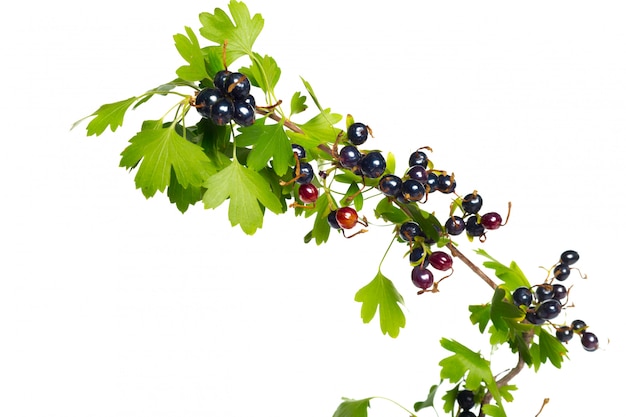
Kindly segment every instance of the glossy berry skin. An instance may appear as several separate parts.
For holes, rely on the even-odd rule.
[[[456,399],[459,406],[462,410],[468,410],[474,407],[475,405],[474,393],[469,390],[460,390],[457,394]]]
[[[566,326],[561,326],[556,330],[555,335],[560,342],[566,343],[570,341],[573,337],[574,333],[570,327]]]
[[[432,268],[442,271],[446,271],[451,269],[453,262],[452,257],[448,253],[441,251],[435,251],[430,254],[429,259],[429,263]]]
[[[428,193],[434,192],[438,190],[438,185],[437,187],[438,180],[438,176],[435,172],[429,172],[425,186],[425,187]]]
[[[359,145],[364,144],[368,137],[368,129],[366,125],[362,123],[357,123],[350,125],[347,131],[348,140],[354,145]]]
[[[577,333],[582,333],[585,329],[587,327],[586,323],[582,320],[574,320],[573,322],[572,320],[571,326],[572,330]]]
[[[256,102],[253,96],[251,95],[249,95],[243,99],[243,103],[244,102],[248,104],[254,109],[256,108]]]
[[[222,71],[218,71],[214,77],[214,86],[220,90],[223,94],[227,94],[227,81],[228,77],[231,73],[227,70],[220,70]]]
[[[415,266],[412,271],[411,275],[411,279],[414,285],[419,288],[425,290],[429,288],[433,285],[434,281],[434,277],[431,271],[427,268],[420,266]]]
[[[502,218],[499,213],[493,212],[489,212],[481,215],[481,224],[488,230],[495,230],[499,228],[502,224]]]
[[[232,102],[225,98],[223,98],[218,101],[211,107],[210,118],[215,124],[219,126],[223,126],[227,124],[232,120],[234,112],[234,108]]]
[[[341,229],[341,227],[337,221],[337,217],[336,216],[337,212],[335,209],[328,214],[327,220],[332,229]]]
[[[367,154],[363,156],[359,162],[358,166],[363,176],[370,178],[377,178],[383,175],[386,168],[386,161],[380,152],[375,151]]]
[[[483,201],[482,197],[478,194],[467,194],[463,199],[461,205],[465,213],[470,214],[477,214],[482,207]]]
[[[415,222],[411,221],[407,221],[401,225],[399,231],[399,235],[401,239],[408,242],[412,241],[419,236],[423,236],[423,232],[419,225]]]
[[[560,314],[562,307],[559,301],[554,299],[550,299],[542,302],[536,309],[536,313],[538,318],[545,320],[551,320],[555,318]]]
[[[421,245],[416,245],[411,251],[409,256],[410,264],[417,264],[424,268],[429,266],[429,255],[425,253],[424,247]]]
[[[577,262],[579,259],[579,255],[576,251],[572,250],[566,250],[561,254],[560,259],[561,263],[570,266]]]
[[[548,284],[543,284],[538,286],[537,286],[535,290],[535,294],[538,302],[542,302],[549,299],[552,299],[554,294],[553,286]]]
[[[517,307],[522,306],[520,305],[530,306],[533,300],[533,293],[529,288],[525,287],[519,287],[513,292],[512,297],[514,302]]]
[[[305,183],[307,184],[302,184],[299,188],[298,193],[300,200],[304,203],[311,203],[315,202],[318,198],[319,192],[316,186],[310,183]]]
[[[357,166],[362,156],[359,150],[355,146],[349,145],[342,148],[339,153],[339,161],[342,167],[347,168],[352,168]]]
[[[459,235],[465,230],[465,221],[461,217],[457,216],[451,216],[445,223],[445,228],[447,233],[454,236]]]
[[[255,111],[253,107],[243,101],[235,101],[233,104],[234,108],[233,121],[239,125],[243,127],[247,127],[253,125],[255,121]]]
[[[300,162],[300,177],[296,179],[296,182],[300,184],[306,184],[311,182],[313,178],[314,174],[313,168],[310,163],[304,162]],[[294,177],[298,176],[297,175],[296,169],[293,171]]]
[[[231,72],[227,77],[225,81],[225,93],[229,95],[234,100],[242,100],[249,96],[250,92],[250,82],[248,78],[241,73],[237,72]]]
[[[594,351],[598,349],[599,345],[599,341],[597,337],[594,333],[588,332],[586,332],[586,331],[582,333],[581,338],[581,342],[583,346],[583,348],[587,351]]]
[[[485,233],[485,229],[483,225],[479,223],[477,217],[473,215],[466,219],[466,226],[465,230],[468,235],[474,237],[480,237]]]
[[[454,192],[456,185],[456,181],[452,179],[451,175],[442,174],[437,177],[437,189],[444,194],[448,194]]]
[[[336,220],[338,225],[343,229],[350,229],[354,227],[358,222],[358,215],[355,209],[348,207],[340,207],[336,212]]]
[[[569,276],[571,271],[569,266],[565,264],[558,264],[554,269],[554,276],[557,280],[562,281],[566,280]]]
[[[566,298],[568,294],[568,290],[567,289],[564,285],[560,284],[554,284],[552,285],[554,294],[553,293],[553,298],[559,300],[565,299]]]
[[[535,309],[531,307],[527,310],[526,314],[525,319],[532,324],[537,325],[541,325],[545,323],[545,319],[540,318],[536,313]]]
[[[458,414],[458,417],[476,417],[476,416],[473,412],[468,410],[465,410]]]
[[[402,182],[401,178],[392,174],[388,174],[381,177],[379,181],[378,188],[383,194],[389,197],[395,197],[399,195],[401,191]]]
[[[428,173],[425,168],[420,165],[416,165],[412,166],[407,170],[406,175],[410,178],[415,180],[423,184],[427,182],[428,177]]]
[[[306,152],[304,148],[301,145],[297,144],[292,144],[292,150],[295,155],[298,159],[305,159],[306,157]]]
[[[195,100],[196,108],[198,112],[202,117],[206,118],[210,118],[211,109],[213,105],[223,98],[223,94],[216,88],[206,88],[201,91],[197,95]]]
[[[405,199],[411,202],[415,202],[419,201],[423,199],[426,193],[424,186],[419,181],[412,179],[408,179],[403,182],[401,188],[401,192]]]
[[[428,167],[428,156],[422,151],[419,151],[419,150],[412,153],[409,158],[408,166],[413,166],[418,165],[423,167],[426,168]]]

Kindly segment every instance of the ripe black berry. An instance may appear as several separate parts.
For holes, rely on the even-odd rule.
[[[478,222],[478,218],[474,215],[471,215],[466,221],[466,226],[465,230],[468,235],[474,237],[480,237],[485,233],[485,229],[483,225]]]
[[[354,145],[361,145],[367,140],[368,136],[368,129],[366,125],[362,123],[354,123],[350,125],[347,131],[348,140]]]
[[[573,337],[574,333],[570,327],[566,326],[561,326],[556,330],[555,334],[558,340],[564,343],[566,343],[570,341]]]
[[[434,277],[431,271],[427,268],[420,266],[415,266],[412,271],[411,276],[412,281],[415,286],[421,289],[425,290],[429,288],[433,285],[434,281]]]
[[[235,101],[233,104],[234,108],[233,121],[239,125],[244,127],[251,126],[255,121],[255,111],[253,107],[243,101]]]
[[[407,171],[406,175],[410,178],[415,180],[423,184],[427,182],[428,177],[428,173],[425,168],[420,165],[415,165],[410,167]]]
[[[440,174],[437,179],[437,189],[441,192],[445,194],[451,193],[455,190],[456,186],[456,182],[451,175],[444,174]]]
[[[595,334],[590,332],[583,332],[581,338],[581,342],[583,346],[584,349],[588,351],[594,351],[598,349],[599,345],[599,341]]]
[[[223,94],[227,94],[227,79],[230,74],[231,74],[230,71],[226,70],[220,70],[222,71],[218,71],[214,77],[214,86],[220,90]]]
[[[469,390],[460,390],[457,394],[456,400],[459,406],[462,410],[468,410],[474,407],[475,405],[474,393]]]
[[[211,109],[213,105],[223,98],[223,94],[217,89],[213,88],[206,88],[201,91],[197,94],[195,101],[196,108],[198,112],[202,117],[206,118],[210,118]]]
[[[535,294],[538,301],[539,302],[541,302],[545,300],[552,299],[554,294],[553,286],[548,284],[543,284],[538,286],[535,290]]]
[[[417,245],[410,251],[409,259],[411,264],[418,264],[424,268],[429,265],[429,255],[425,253],[424,247],[421,245]]]
[[[576,251],[572,250],[566,250],[561,254],[560,259],[563,264],[570,266],[577,262],[579,259],[579,255]]]
[[[587,327],[586,323],[582,320],[575,320],[571,322],[571,327],[574,332],[579,333],[583,332]]]
[[[461,205],[464,211],[468,214],[477,214],[480,210],[482,206],[483,202],[482,198],[479,194],[473,193],[474,194],[469,194],[464,197],[462,201]]]
[[[426,168],[428,167],[428,158],[426,154],[422,151],[419,151],[419,150],[412,153],[409,158],[409,162],[408,164],[409,166],[413,166],[418,165],[423,167]]]
[[[352,168],[358,165],[360,160],[362,156],[358,149],[355,146],[349,145],[343,147],[339,153],[339,161],[342,167],[347,168]]]
[[[228,75],[225,81],[225,93],[231,96],[233,100],[242,100],[249,96],[250,92],[250,82],[248,78],[244,75],[238,72],[233,72]]]
[[[335,210],[334,210],[330,212],[327,217],[327,220],[330,226],[335,229],[341,229],[341,227],[337,221],[337,219],[336,215],[337,211]]]
[[[306,152],[304,148],[301,145],[297,144],[292,144],[292,150],[298,159],[305,159],[306,157]]]
[[[358,165],[360,169],[363,176],[370,178],[377,178],[381,176],[384,172],[386,168],[386,162],[383,156],[380,152],[375,151],[367,154],[361,158]]]
[[[399,232],[400,238],[408,242],[413,241],[416,237],[424,235],[423,231],[417,223],[412,221],[407,221],[400,226]]]
[[[514,302],[518,307],[522,305],[530,306],[533,300],[533,293],[529,288],[525,287],[519,287],[513,292],[512,297]]]
[[[405,199],[411,202],[416,202],[421,200],[425,195],[426,191],[423,185],[419,181],[412,179],[408,179],[403,182],[401,188],[401,192]]]
[[[565,264],[558,264],[554,269],[554,276],[557,280],[562,281],[566,280],[569,276],[571,271],[569,266]]]
[[[234,112],[234,108],[232,103],[229,99],[223,98],[219,100],[211,107],[210,118],[215,124],[219,126],[223,126],[227,124],[232,120]]]
[[[465,221],[461,217],[457,216],[452,216],[446,221],[445,226],[446,232],[451,235],[455,236],[461,234],[465,229]]]
[[[564,285],[560,284],[553,284],[552,286],[554,291],[553,298],[559,300],[561,300],[567,297],[568,293],[567,289]]]
[[[300,176],[296,180],[297,183],[302,184],[310,183],[313,179],[314,173],[313,167],[309,163],[305,162],[300,162]],[[298,174],[295,168],[293,174],[295,178]]]
[[[555,318],[560,314],[562,307],[559,301],[555,299],[550,299],[542,302],[536,309],[536,313],[538,318],[545,320],[551,320]]]
[[[438,190],[437,184],[438,182],[438,176],[435,172],[430,172],[428,175],[426,183],[426,188],[427,192],[434,192]]]
[[[382,177],[379,181],[378,188],[384,195],[391,197],[395,197],[399,195],[401,191],[402,181],[398,176],[391,174],[387,174]]]
[[[532,324],[536,325],[540,325],[544,323],[545,323],[545,319],[540,318],[536,313],[535,308],[532,307],[527,310],[525,319]]]

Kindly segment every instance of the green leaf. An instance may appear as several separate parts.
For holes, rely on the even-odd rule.
[[[485,304],[483,305],[469,305],[469,311],[471,312],[470,319],[473,324],[478,324],[480,332],[483,333],[486,327],[489,322],[490,318],[491,304]]]
[[[491,404],[487,404],[482,406],[482,411],[487,415],[489,415],[495,417],[506,417],[506,415],[502,406]]]
[[[232,19],[227,14],[223,9],[216,8],[213,15],[207,12],[200,13],[200,21],[202,25],[200,29],[200,34],[207,39],[221,45],[227,42],[226,54],[228,65],[241,56],[253,54],[253,44],[260,33],[264,25],[264,20],[260,14],[255,14],[252,18],[246,5],[242,2],[231,0],[228,6]]]
[[[141,189],[146,198],[150,198],[158,191],[163,192],[170,183],[172,168],[175,173],[177,180],[184,189],[190,186],[200,186],[216,169],[200,147],[188,141],[178,134],[173,125],[169,127],[164,127],[159,123],[151,121],[144,123],[142,130],[129,140],[130,145],[123,151],[120,166],[132,169],[141,162],[135,177],[136,186]]]
[[[133,107],[133,110],[146,102],[155,95],[166,95],[170,91],[179,86],[186,86],[194,88],[196,87],[193,84],[179,78],[168,83],[163,84],[144,93],[141,97]]]
[[[418,224],[422,230],[426,235],[426,237],[436,242],[440,239],[443,228],[441,224],[436,217],[432,214],[418,207],[418,205],[414,203],[410,204],[406,204],[405,207],[411,212],[413,220],[418,223]]]
[[[394,205],[390,199],[386,197],[383,197],[376,207],[374,211],[376,218],[383,218],[385,221],[397,224],[403,223],[409,219],[408,215],[403,211]]]
[[[553,335],[543,328],[539,327],[540,330],[536,330],[536,333],[538,333],[541,362],[545,363],[547,358],[556,368],[560,368],[563,361],[567,356],[567,348]]]
[[[467,374],[465,381],[465,387],[470,390],[475,391],[484,383],[487,388],[491,393],[498,405],[501,405],[501,395],[490,367],[490,362],[482,357],[479,353],[475,352],[456,341],[443,338],[441,342],[442,347],[454,353],[453,355],[443,359],[438,363],[441,367],[441,378],[450,380],[453,384],[457,382]]]
[[[304,80],[304,78],[300,77],[305,87],[305,88],[313,100],[316,106],[321,113],[324,113],[324,110],[321,105],[316,95],[313,90],[313,89],[311,85],[308,81]]]
[[[295,92],[291,100],[291,116],[305,111],[308,107],[305,103],[306,101],[306,96],[302,96],[300,92]]]
[[[247,166],[257,171],[267,166],[268,161],[272,160],[272,166],[277,175],[282,176],[287,172],[293,159],[293,153],[290,142],[281,123],[265,125],[266,118],[260,118],[254,125],[239,129],[242,133],[236,137],[237,145],[242,145],[252,144],[253,146],[247,159]]]
[[[244,67],[239,70],[247,76],[252,84],[262,89],[266,93],[272,92],[278,83],[281,73],[281,71],[276,62],[273,58],[267,55],[263,56],[254,52],[253,57],[252,64],[249,68]]]
[[[313,228],[311,232],[311,237],[314,238],[317,245],[327,242],[330,234],[331,229],[327,219],[328,215],[330,212],[330,204],[328,203],[329,193],[322,193],[318,198],[316,205],[316,215]]]
[[[216,174],[209,177],[204,184],[206,191],[203,197],[205,208],[217,208],[228,198],[230,198],[228,214],[232,226],[239,225],[246,234],[253,235],[263,224],[264,211],[259,203],[276,213],[280,213],[284,210],[281,202],[272,191],[268,181],[260,174],[242,165],[235,158],[230,165]]]
[[[360,187],[356,182],[352,182],[349,187],[346,191],[345,196],[341,200],[339,205],[344,206],[350,205],[353,201],[354,207],[358,212],[362,209],[363,205],[363,195],[360,191],[359,193]]]
[[[108,126],[112,132],[115,132],[117,128],[121,126],[126,112],[137,99],[137,97],[130,97],[128,99],[113,103],[105,104],[101,106],[92,114],[74,123],[72,129],[78,125],[82,121],[91,117],[95,117],[87,124],[87,136],[98,135],[102,134]]]
[[[370,405],[370,401],[373,397],[372,397],[359,400],[355,400],[346,398],[342,398],[343,402],[339,405],[335,412],[334,411],[333,417],[367,417],[368,413],[368,409]]]
[[[174,172],[172,171],[169,187],[167,189],[167,194],[171,203],[175,204],[178,209],[182,213],[186,212],[190,205],[194,205],[196,202],[201,201],[203,194],[205,190],[199,186],[193,186],[183,187],[178,181]]]
[[[483,263],[484,266],[494,270],[497,277],[504,282],[503,288],[511,292],[518,288],[523,286],[529,288],[531,285],[519,267],[515,262],[511,262],[510,267],[507,266],[499,262],[492,257],[485,251],[483,249],[479,249],[475,252],[491,260]]]
[[[361,317],[364,323],[369,323],[374,317],[378,309],[381,330],[383,334],[387,334],[394,339],[399,335],[400,328],[404,327],[406,323],[405,315],[399,305],[404,304],[403,297],[399,294],[391,280],[385,277],[379,269],[377,274],[371,282],[359,290],[355,296],[355,301],[362,303],[361,312]]]
[[[175,46],[179,53],[189,64],[178,68],[176,72],[179,77],[188,81],[198,81],[211,76],[207,72],[204,54],[196,36],[190,27],[184,27],[187,35],[179,34],[174,35]]]
[[[417,402],[414,405],[414,411],[418,412],[419,411],[426,408],[430,407],[434,407],[434,400],[437,390],[441,384],[441,383],[437,385],[432,385],[429,391],[429,393],[426,400]]]
[[[494,292],[490,312],[490,318],[495,327],[502,332],[508,333],[510,327],[513,322],[518,322],[524,319],[525,313],[519,308],[505,299],[505,290],[498,286]]]
[[[327,109],[322,112],[303,124],[297,125],[304,133],[289,132],[289,136],[293,138],[296,142],[304,147],[308,150],[316,148],[320,144],[334,143],[341,130],[333,126],[341,120],[342,116],[338,114],[332,113],[330,109]]]

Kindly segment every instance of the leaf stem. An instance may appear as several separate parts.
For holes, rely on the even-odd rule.
[[[405,411],[411,416],[414,417],[418,417],[417,415],[408,409],[397,402],[387,397],[374,396],[370,398],[373,399],[379,399],[388,401],[394,404]]]

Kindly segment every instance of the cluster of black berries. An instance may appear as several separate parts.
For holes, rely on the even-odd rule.
[[[214,87],[201,90],[196,97],[195,102],[195,107],[201,116],[210,120],[218,126],[224,126],[232,121],[241,126],[249,126],[253,124],[255,120],[255,99],[250,93],[251,84],[249,80],[244,74],[237,72],[231,72],[227,70],[222,70],[216,74],[213,81]]]
[[[453,193],[456,187],[456,182],[453,175],[442,172],[429,169],[429,159],[426,153],[419,149],[410,155],[409,160],[409,167],[405,174],[402,178],[392,174],[385,175],[379,180],[378,189],[385,195],[395,199],[399,202],[405,204],[412,202],[420,202],[430,193],[437,191],[446,194]]]
[[[459,412],[458,417],[477,417],[471,410],[475,406],[475,402],[474,393],[469,390],[460,390],[457,394],[456,399],[460,409],[460,414]]]
[[[357,122],[351,124],[348,128],[347,133],[347,137],[350,144],[342,147],[337,156],[338,164],[342,167],[350,170],[356,174],[368,178],[379,178],[386,171],[386,160],[380,152],[376,151],[372,151],[365,153],[361,153],[357,146],[364,144],[371,132],[368,126],[362,123]]]
[[[483,204],[483,198],[475,191],[465,196],[461,202],[461,207],[463,211],[463,216],[452,215],[448,218],[445,224],[446,232],[450,235],[458,235],[464,232],[470,237],[474,237],[483,238],[487,230],[493,230],[497,229],[504,224],[502,217],[498,212],[490,212],[479,214]]]
[[[563,281],[570,275],[571,267],[579,258],[579,254],[571,249],[562,253],[559,261],[552,270],[553,278],[547,282],[530,288],[524,287],[517,288],[512,294],[513,302],[519,307],[523,306],[526,310],[526,319],[530,324],[541,325],[558,317],[567,301],[570,292],[563,284],[553,283],[554,280]],[[568,326],[564,325],[557,328],[556,337],[562,342],[567,343],[576,333],[580,336],[583,347],[589,351],[595,351],[599,346],[598,339],[595,334],[588,332],[586,324],[581,320],[575,320]]]
[[[292,149],[296,161],[296,165],[293,170],[293,181],[299,184],[298,195],[301,201],[306,204],[315,203],[319,195],[319,190],[312,182],[315,176],[313,167],[310,163],[305,161],[306,157],[306,150],[300,145],[296,144],[292,144]]]

